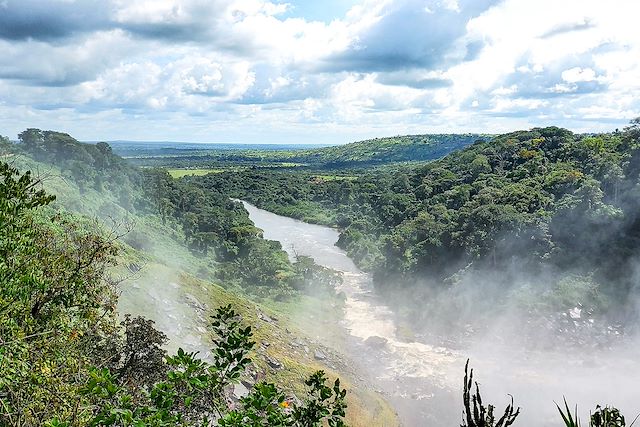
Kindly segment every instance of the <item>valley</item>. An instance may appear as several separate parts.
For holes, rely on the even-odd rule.
[[[227,399],[237,404],[264,381],[273,381],[297,402],[305,392],[304,379],[320,368],[347,388],[345,421],[352,426],[457,424],[460,406],[460,380],[467,358],[477,370],[485,394],[499,405],[508,405],[510,394],[523,410],[518,418],[523,425],[554,425],[558,415],[553,403],[567,395],[582,408],[601,404],[601,384],[617,384],[607,395],[622,411],[633,412],[633,376],[625,375],[638,369],[634,305],[633,271],[615,251],[635,251],[634,180],[637,175],[634,124],[622,134],[574,135],[554,127],[498,136],[426,162],[409,157],[399,162],[391,147],[376,167],[328,164],[281,164],[282,156],[309,156],[307,151],[256,150],[240,165],[227,147],[213,168],[182,154],[178,144],[164,160],[168,169],[153,167],[158,157],[147,157],[140,147],[136,159],[123,160],[105,142],[90,146],[61,133],[29,129],[11,149],[11,162],[22,170],[39,171],[44,187],[60,196],[41,215],[79,216],[86,226],[116,237],[119,256],[108,270],[116,285],[118,314],[147,317],[167,339],[163,349],[170,354],[185,350],[214,364],[216,342],[208,326],[214,307],[232,306],[254,329],[253,362],[228,391]],[[556,225],[569,220],[592,231],[588,243]],[[398,153],[408,153],[404,140],[423,145],[422,139],[398,138]],[[622,238],[613,246],[604,230],[613,227]],[[576,245],[589,251],[589,260],[573,256]],[[84,165],[87,154],[102,167],[91,170]],[[332,154],[333,147],[313,149]],[[623,171],[614,179],[610,173],[618,168]],[[587,154],[592,163],[577,162]],[[358,150],[371,142],[355,143]],[[610,255],[597,255],[596,247]],[[141,158],[151,162],[138,167]]]
[[[639,0],[521,0],[0,0],[0,427],[640,427],[640,61]]]

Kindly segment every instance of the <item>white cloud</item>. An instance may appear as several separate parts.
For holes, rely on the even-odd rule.
[[[588,82],[596,80],[596,74],[594,70],[590,68],[575,67],[570,69],[569,69],[562,72],[562,79],[569,83],[584,82]]]
[[[0,18],[0,85],[1,113],[11,109],[25,113],[1,122],[10,133],[43,121],[51,128],[80,130],[79,137],[101,138],[97,131],[115,132],[110,123],[91,127],[88,115],[100,120],[114,120],[135,132],[179,132],[183,129],[198,129],[200,133],[175,139],[196,139],[217,129],[253,138],[298,133],[307,143],[324,134],[373,136],[372,132],[401,133],[416,131],[497,131],[520,126],[554,124],[587,130],[625,122],[640,112],[640,36],[636,22],[640,9],[638,0],[618,0],[613,6],[597,0],[458,0],[362,0],[343,17],[328,23],[287,17],[292,6],[286,2],[261,0],[110,0],[77,9],[77,16],[58,16],[39,31],[11,19],[30,9],[38,22],[48,19],[46,3],[27,0],[21,11],[19,2],[7,2]],[[137,127],[144,115],[146,127]],[[185,126],[165,127],[168,122]],[[155,120],[163,126],[148,126]],[[263,127],[262,132],[245,130]]]

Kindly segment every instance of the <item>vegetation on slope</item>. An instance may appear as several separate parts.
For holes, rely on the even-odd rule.
[[[120,222],[135,222],[142,226],[123,237],[135,249],[145,250],[158,245],[146,236],[144,230],[151,228],[166,230],[164,234],[172,240],[189,249],[198,261],[194,263],[192,257],[185,256],[199,276],[222,281],[228,285],[242,288],[259,296],[283,297],[303,287],[301,273],[289,261],[277,242],[268,242],[261,238],[261,231],[254,227],[243,207],[229,198],[228,194],[211,189],[205,191],[186,180],[175,180],[163,169],[141,169],[131,166],[113,152],[108,144],[100,143],[94,145],[81,143],[65,133],[28,129],[19,135],[20,144],[6,146],[15,152],[27,154],[28,158],[15,160],[25,169],[44,169],[50,177],[60,177],[58,187],[66,208],[82,213]],[[174,254],[167,254],[169,263]],[[68,191],[70,185],[78,191]]]
[[[633,286],[634,260],[640,248],[639,185],[640,162],[639,135],[640,123],[636,120],[622,132],[593,135],[579,135],[554,127],[509,133],[484,142],[479,142],[439,160],[419,166],[391,168],[360,174],[356,180],[315,181],[311,174],[254,170],[236,174],[226,173],[188,179],[204,188],[218,188],[275,212],[340,227],[342,231],[339,243],[363,268],[373,271],[379,287],[395,291],[408,286],[415,297],[425,290],[468,281],[491,283],[492,289],[505,294],[517,283],[529,309],[568,310],[580,302],[586,313],[610,313],[620,317],[628,315],[627,297]],[[607,310],[611,303],[621,310]]]
[[[114,154],[114,163],[123,167],[116,173],[121,175],[117,180],[115,171],[87,170],[87,174],[74,176],[68,167],[85,148],[98,158],[102,154],[64,134],[31,130],[36,137],[40,161],[35,161],[29,149],[3,139],[3,156],[22,170],[37,170],[46,181],[46,187],[61,195],[50,206],[42,207],[37,217],[65,218],[68,224],[80,227],[84,233],[95,233],[104,228],[114,236],[124,234],[121,239],[112,242],[118,250],[118,255],[110,260],[119,264],[108,269],[111,274],[127,278],[127,283],[118,287],[128,293],[151,293],[144,297],[152,299],[143,305],[134,303],[128,294],[124,305],[118,303],[119,308],[151,316],[161,322],[152,310],[153,295],[165,288],[179,287],[178,298],[188,297],[211,308],[221,304],[233,304],[253,324],[263,323],[255,337],[260,346],[252,356],[254,363],[251,372],[281,388],[289,396],[305,396],[304,379],[320,368],[326,370],[333,381],[338,375],[344,376],[344,365],[340,373],[326,367],[327,363],[334,364],[336,355],[323,364],[313,359],[313,352],[319,345],[287,318],[302,305],[340,317],[339,300],[333,296],[333,284],[339,277],[303,257],[293,266],[278,245],[263,240],[257,235],[244,239],[238,254],[233,255],[234,244],[216,234],[210,237],[206,248],[202,248],[202,236],[194,237],[207,230],[184,230],[181,215],[188,213],[205,227],[216,227],[225,238],[234,224],[252,225],[241,206],[215,194],[192,193],[186,185],[175,182],[162,171],[140,171],[124,163]],[[353,426],[368,425],[375,416],[390,425],[397,425],[396,415],[380,396],[360,385],[352,386],[347,379],[346,384],[350,391],[346,398],[350,408],[346,418]],[[257,314],[269,312],[267,306],[277,306],[279,322],[265,324]],[[263,297],[271,296],[283,301],[277,303],[269,298],[260,298],[264,304],[257,305],[248,301],[245,293]],[[52,154],[60,149],[55,143],[61,139],[68,142],[68,150],[56,160]],[[196,334],[206,326],[206,319],[199,315],[190,320],[202,322],[192,325]],[[300,351],[291,342],[305,342],[312,350],[311,355]],[[94,184],[112,172],[112,179],[98,190]],[[65,208],[97,218],[89,220],[66,213]],[[283,369],[273,369],[266,360],[280,361]],[[243,379],[248,387],[255,382],[255,377],[247,375]],[[228,289],[237,290],[236,295],[208,281],[222,283]],[[115,318],[112,313],[113,328],[122,331]],[[173,206],[173,200],[182,201],[181,210]],[[118,195],[126,191],[129,196],[124,202]],[[312,290],[316,297],[304,296],[307,289]],[[180,271],[188,272],[206,280],[202,281]],[[184,307],[199,312],[199,307]],[[176,352],[175,342],[168,347]],[[322,346],[326,355],[333,353]],[[206,216],[211,225],[200,218]],[[42,219],[45,225],[49,224],[49,219]],[[86,379],[79,374],[80,383]]]
[[[399,162],[410,162],[434,160],[480,140],[487,140],[489,135],[465,134],[426,134],[379,138],[337,146],[310,149],[288,150],[234,150],[224,149],[190,150],[178,155],[155,155],[151,153],[127,159],[135,165],[180,168],[206,168],[215,169],[244,166],[249,166],[273,169],[288,169],[304,167],[315,169],[328,169],[372,167]]]
[[[325,374],[319,371],[308,379],[309,394],[299,404],[291,400],[271,383],[259,382],[238,406],[232,407],[227,392],[228,385],[237,381],[251,360],[246,357],[253,346],[251,329],[242,326],[235,311],[228,307],[221,308],[213,318],[212,331],[215,336],[212,364],[197,359],[195,354],[179,350],[176,356],[169,357],[160,347],[165,341],[164,334],[154,329],[151,322],[138,318],[117,322],[115,284],[107,274],[107,267],[115,261],[119,250],[118,237],[67,214],[42,211],[37,209],[52,202],[55,198],[46,194],[28,172],[22,174],[4,162],[0,162],[0,307],[0,422],[7,426],[41,425],[58,426],[183,426],[208,425],[210,420],[224,426],[245,425],[303,426],[320,425],[325,418],[332,425],[343,425],[345,392],[337,380],[332,388],[325,386]]]

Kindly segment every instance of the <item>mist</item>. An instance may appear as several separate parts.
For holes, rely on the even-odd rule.
[[[345,295],[344,317],[342,323],[350,336],[344,349],[351,354],[353,362],[398,410],[401,420],[407,425],[456,425],[462,418],[462,386],[465,361],[470,358],[485,403],[495,404],[498,414],[514,398],[515,405],[522,408],[517,424],[525,426],[559,425],[561,419],[554,403],[576,405],[584,422],[597,405],[614,405],[632,419],[639,409],[635,398],[640,364],[640,340],[637,333],[619,323],[623,318],[630,319],[640,305],[636,287],[627,295],[629,311],[614,314],[601,310],[602,291],[592,276],[581,275],[578,271],[564,273],[555,269],[525,271],[514,258],[511,270],[469,269],[447,281],[447,287],[436,287],[433,281],[416,283],[413,288],[385,286],[382,294],[373,288],[371,277],[361,271],[334,244],[338,237],[338,231],[285,218],[263,211],[245,203],[252,220],[263,229],[265,238],[278,240],[291,253],[311,256],[318,264],[331,267],[342,272],[343,282],[337,290]],[[632,282],[638,280],[636,263]]]

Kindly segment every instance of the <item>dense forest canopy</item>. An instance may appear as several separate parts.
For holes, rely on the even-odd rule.
[[[354,179],[318,179],[318,174],[255,170],[184,178],[204,188],[214,188],[251,201],[264,208],[303,219],[340,227],[342,232],[339,242],[361,266],[372,271],[380,288],[426,287],[462,281],[464,277],[487,277],[507,289],[514,283],[523,283],[546,290],[549,285],[589,294],[584,296],[594,310],[602,310],[612,300],[623,307],[635,285],[636,261],[640,244],[639,192],[638,179],[640,161],[638,119],[622,131],[607,134],[581,135],[557,127],[539,128],[496,136],[489,141],[481,141],[438,160],[415,167],[390,168],[357,174]]]

